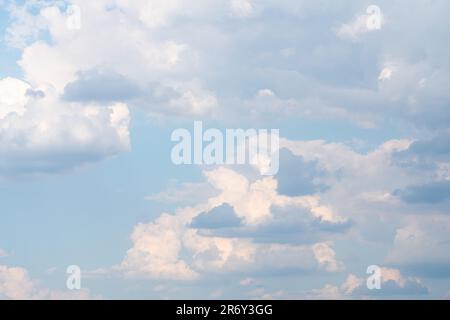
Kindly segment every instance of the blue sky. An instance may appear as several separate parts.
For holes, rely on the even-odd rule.
[[[447,1],[333,1],[291,0],[149,1],[140,0],[0,1],[0,299],[159,299],[168,298],[353,299],[378,298],[437,299],[450,297],[450,161],[449,116],[450,55]],[[251,165],[201,166],[175,166],[171,160],[172,132],[181,127],[193,132],[194,121],[203,121],[205,128],[228,129],[232,128],[280,129],[280,172],[275,176],[262,176]],[[67,266],[78,265],[82,271],[82,290],[71,291],[66,288]],[[372,264],[381,267],[382,289],[373,291],[366,288],[366,268]],[[378,28],[369,28],[369,5],[376,5],[380,10]]]

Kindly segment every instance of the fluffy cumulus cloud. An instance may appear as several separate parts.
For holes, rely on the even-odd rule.
[[[0,163],[0,175],[5,176],[23,176],[59,172],[69,170],[81,164],[99,160],[129,150],[130,146],[128,126],[129,122],[129,110],[125,104],[119,103],[101,107],[94,104],[81,104],[64,102],[49,92],[39,91],[27,83],[17,79],[7,78],[0,81],[0,91],[5,93],[0,99],[0,152],[2,156]]]
[[[319,198],[303,197],[292,198],[280,195],[276,192],[277,182],[272,178],[262,178],[251,183],[246,176],[229,168],[220,167],[213,170],[205,171],[205,176],[210,184],[219,191],[219,195],[210,198],[196,206],[179,209],[175,214],[163,214],[153,222],[136,226],[131,237],[133,245],[120,266],[116,267],[129,276],[149,277],[155,279],[168,279],[193,280],[205,274],[221,272],[271,272],[287,270],[301,273],[310,270],[329,272],[339,272],[343,270],[343,263],[339,261],[330,243],[296,244],[280,242],[275,236],[269,241],[261,242],[256,239],[259,225],[270,222],[272,217],[276,213],[272,210],[274,206],[280,207],[291,206],[305,209],[302,214],[314,217],[320,221],[324,220],[330,223],[339,223],[342,219],[325,206],[321,206]],[[254,228],[254,234],[234,231],[226,235],[214,234],[211,230],[230,228]]]
[[[187,280],[197,277],[197,273],[191,269],[189,265],[179,257],[182,246],[181,232],[184,226],[183,220],[189,218],[189,211],[176,216],[164,214],[153,223],[147,224],[140,224],[135,227],[131,237],[134,246],[128,251],[125,259],[120,267],[130,276],[137,275],[155,278]]]
[[[9,268],[5,266],[0,266],[0,294],[7,298],[16,299],[25,299],[31,297],[33,289],[33,284],[29,278],[28,274],[26,270],[22,268]]]
[[[350,274],[345,282],[339,286],[328,284],[321,289],[299,292],[284,292],[280,297],[325,298],[356,298],[376,296],[406,296],[430,294],[428,287],[419,280],[419,276],[447,277],[448,263],[447,235],[449,219],[445,206],[426,213],[422,212],[413,204],[403,201],[398,195],[398,190],[436,178],[439,165],[430,171],[423,171],[421,175],[407,166],[399,165],[399,155],[409,151],[415,142],[408,140],[393,140],[384,143],[368,153],[360,153],[345,144],[320,141],[295,141],[282,139],[280,145],[291,153],[282,153],[281,157],[295,158],[302,163],[314,164],[314,180],[300,172],[293,171],[290,184],[293,196],[280,194],[279,184],[286,176],[261,177],[246,170],[223,166],[204,171],[205,183],[217,190],[194,206],[179,209],[173,214],[164,214],[154,221],[136,226],[132,236],[133,244],[119,268],[124,274],[159,279],[197,280],[207,275],[221,272],[245,274],[254,280],[243,281],[243,287],[257,283],[252,277],[256,274],[275,274],[288,271],[302,274],[341,273],[349,269],[364,270],[372,261],[353,263],[342,258],[340,249],[343,243],[350,242],[364,252],[374,252],[379,263],[389,266],[382,269],[383,290],[373,292],[366,287],[366,278]],[[312,181],[323,183],[328,188],[309,188],[305,195],[305,184]],[[165,239],[166,246],[157,245],[159,239]],[[400,270],[407,272],[408,276],[403,276]]]
[[[0,152],[2,156],[0,163],[0,175],[4,177],[29,176],[68,171],[86,163],[100,160],[130,150],[129,131],[129,108],[124,102],[114,101],[102,105],[88,96],[78,101],[70,101],[62,96],[66,83],[76,78],[74,72],[79,71],[77,65],[66,61],[67,55],[52,48],[50,44],[40,41],[33,42],[35,26],[60,29],[66,20],[59,16],[56,8],[48,7],[49,3],[26,2],[24,7],[10,6],[14,22],[9,30],[9,35],[13,37],[14,43],[19,42],[17,37],[22,36],[32,42],[23,48],[23,54],[19,64],[23,68],[24,80],[9,77],[0,80]],[[113,86],[125,87],[114,78],[108,83],[104,83],[109,89]],[[28,11],[37,7],[42,7],[39,15],[35,17]],[[75,96],[80,89],[69,87],[69,93]],[[88,90],[105,92],[87,85]],[[89,91],[95,98],[95,92]]]
[[[231,121],[238,119],[308,117],[349,120],[364,127],[373,127],[392,117],[432,130],[445,128],[448,120],[445,116],[449,100],[447,89],[450,77],[448,66],[435,63],[448,49],[432,43],[428,60],[415,55],[420,37],[411,38],[403,45],[405,52],[399,51],[395,35],[405,38],[403,30],[418,31],[408,25],[417,14],[424,20],[423,10],[445,12],[446,2],[438,1],[432,10],[421,3],[416,5],[414,11],[407,10],[398,4],[379,3],[381,14],[374,8],[362,8],[351,0],[346,7],[329,3],[320,11],[327,23],[316,27],[314,34],[305,34],[300,27],[281,26],[266,18],[271,12],[303,22],[309,14],[320,14],[314,2],[228,0],[213,2],[200,0],[188,5],[182,1],[137,1],[103,0],[99,1],[73,0],[70,5],[49,1],[27,1],[23,4],[8,5],[12,22],[7,31],[9,44],[21,48],[23,54],[18,62],[23,72],[23,80],[6,78],[0,81],[0,92],[9,92],[2,96],[0,114],[3,128],[8,128],[8,134],[2,134],[4,152],[18,158],[31,157],[30,148],[38,148],[38,163],[22,164],[31,172],[61,170],[92,159],[104,158],[127,149],[127,114],[122,103],[146,110],[150,116],[193,117],[209,117]],[[58,143],[38,133],[33,118],[40,123],[53,122],[51,137],[69,140],[67,147],[73,145],[76,154],[53,154],[61,149]],[[360,40],[372,49],[364,51],[360,46],[351,53],[347,37]],[[47,163],[49,157],[79,159],[76,163]],[[64,110],[57,119],[45,119],[45,115],[56,107]],[[273,36],[284,32],[278,28],[288,28],[283,44],[272,41]],[[345,75],[345,81],[335,86],[329,74]],[[432,19],[435,29],[448,30],[440,19]],[[31,137],[48,142],[49,146],[35,146]],[[89,144],[101,144],[97,153],[89,150]],[[317,45],[317,37],[327,40],[328,46]],[[5,161],[2,171],[15,171]],[[352,59],[352,54],[363,55],[362,59]],[[96,104],[108,107],[93,111]],[[368,71],[367,76],[361,77],[361,68]],[[365,37],[369,30],[375,36],[370,39]],[[360,11],[352,22],[350,14]],[[23,140],[30,141],[30,145],[21,145]],[[290,188],[281,181],[280,188]],[[374,20],[373,15],[379,15],[379,22]],[[343,62],[348,61],[355,61],[353,66]],[[72,128],[66,126],[67,122],[73,123]]]
[[[406,120],[415,125],[430,128],[443,127],[448,121],[442,116],[448,103],[449,66],[435,63],[448,52],[445,46],[438,46],[431,37],[426,37],[430,45],[427,59],[420,55],[421,38],[413,35],[425,32],[409,24],[412,19],[428,24],[426,13],[441,15],[449,4],[439,0],[431,9],[424,3],[415,4],[414,10],[407,10],[400,3],[380,2],[377,7],[365,8],[355,1],[348,1],[345,6],[333,3],[322,4],[320,10],[314,1],[255,1],[243,0],[199,1],[188,4],[182,1],[136,1],[104,0],[98,1],[74,0],[70,3],[80,9],[74,12],[59,3],[29,1],[23,6],[11,6],[13,21],[8,31],[11,44],[22,44],[23,54],[19,64],[23,68],[26,80],[34,86],[52,88],[67,98],[85,100],[132,99],[133,105],[145,109],[153,116],[204,116],[232,120],[243,119],[301,116],[350,120],[364,127],[373,127],[392,117]],[[296,24],[308,23],[307,15],[320,15],[326,23],[314,26],[314,32],[308,32]],[[434,29],[447,30],[444,19],[431,19]],[[89,83],[100,78],[94,70],[103,70],[102,83],[90,87]],[[285,18],[286,23],[281,25],[269,17],[275,14]],[[52,41],[41,41],[42,33],[47,33]],[[400,50],[397,41],[398,36],[404,40]],[[326,40],[327,45],[319,44],[317,38]],[[274,40],[281,33],[285,35],[278,41]],[[108,88],[115,88],[114,98]],[[404,29],[412,36],[406,37]]]

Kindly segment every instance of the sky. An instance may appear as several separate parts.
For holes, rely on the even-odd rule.
[[[450,47],[449,1],[443,0],[388,1],[238,0],[121,0],[23,1],[0,0],[0,299],[448,299],[450,295]],[[262,175],[257,164],[176,165],[171,157],[175,143],[170,137],[179,128],[194,133],[194,121],[201,121],[205,129],[234,129],[279,130],[279,171],[272,175]],[[81,268],[81,288],[73,290],[67,286],[69,265]],[[372,291],[367,285],[369,266],[379,267],[381,287]]]

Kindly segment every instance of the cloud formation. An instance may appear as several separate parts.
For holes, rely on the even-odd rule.
[[[244,233],[240,236],[233,235],[221,236],[206,232],[211,229],[246,226],[256,227],[273,216],[272,205],[282,207],[292,205],[307,209],[306,213],[332,223],[338,223],[340,218],[326,208],[320,206],[317,198],[291,198],[279,195],[276,191],[276,181],[271,178],[262,178],[252,183],[243,175],[223,166],[213,170],[204,172],[207,181],[220,191],[219,195],[210,198],[196,206],[179,209],[174,215],[163,214],[153,222],[136,226],[132,234],[133,247],[128,252],[119,269],[127,275],[163,279],[193,280],[205,273],[228,272],[272,272],[284,270],[299,272],[320,268],[327,272],[339,272],[343,270],[343,263],[338,261],[330,243],[318,243],[311,245],[282,243],[275,237],[266,242],[256,242],[251,233]],[[161,238],[165,244],[161,247]]]
[[[164,190],[146,197],[152,210],[155,202],[172,207],[145,221],[136,220],[131,235],[129,251],[117,253],[122,263],[100,274],[114,271],[128,278],[148,279],[155,282],[199,281],[211,287],[208,276],[215,273],[234,281],[243,296],[267,298],[356,298],[377,296],[367,291],[361,271],[374,262],[385,266],[381,295],[408,297],[418,294],[444,295],[438,286],[428,289],[430,279],[438,278],[444,287],[449,281],[450,142],[449,138],[450,74],[450,47],[444,40],[450,36],[447,14],[450,8],[449,1],[418,2],[407,7],[400,1],[379,0],[380,25],[371,24],[373,11],[358,1],[332,2],[273,0],[164,1],[148,0],[73,0],[68,2],[32,0],[2,4],[10,16],[4,40],[18,51],[17,74],[0,78],[0,178],[22,178],[67,172],[132,150],[131,125],[152,128],[199,118],[221,126],[282,127],[280,174],[262,178],[252,168],[227,166],[201,168],[205,178],[200,182],[175,181]],[[55,297],[56,293],[37,287],[26,269],[0,266],[0,293],[7,298]],[[284,275],[307,276],[315,283],[301,292],[292,292],[295,281],[280,279]],[[73,17],[68,4],[80,7],[80,26],[67,25]],[[143,166],[136,169],[158,171],[158,178],[168,178],[172,174]],[[159,155],[163,146],[148,146],[148,153]],[[217,296],[227,295],[224,288],[207,288]],[[132,142],[147,141],[139,129]],[[335,280],[345,272],[349,274],[345,282]],[[138,210],[132,205],[125,199],[128,211]]]
[[[4,177],[29,176],[67,171],[83,164],[104,159],[129,150],[130,144],[128,127],[130,121],[128,108],[125,104],[117,103],[102,107],[92,104],[65,103],[58,98],[47,93],[44,97],[30,95],[31,86],[22,80],[7,78],[0,81],[0,91],[8,92],[1,98],[0,131],[0,152],[2,156],[0,163],[0,175]]]
[[[0,265],[0,299],[21,300],[87,300],[92,298],[88,289],[83,288],[83,289],[75,291],[51,290],[52,289],[42,288],[37,281],[31,279],[27,270],[21,267],[9,267],[4,265]]]

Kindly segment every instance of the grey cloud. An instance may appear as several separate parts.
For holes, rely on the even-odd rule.
[[[402,190],[396,190],[393,194],[399,197],[405,202],[410,203],[423,203],[430,204],[439,203],[444,201],[450,198],[450,181],[438,181],[427,184],[418,186],[414,186],[408,187]]]
[[[192,221],[191,226],[192,228],[205,229],[228,228],[233,227],[237,227],[242,225],[241,219],[236,216],[234,210],[231,206],[227,204],[222,205],[211,210],[212,211],[202,213],[199,215]]]
[[[420,163],[424,164],[425,162],[446,161],[450,161],[450,135],[446,134],[444,135],[440,135],[427,140],[419,140],[412,143],[407,150],[401,151],[394,154],[394,158],[398,164],[404,164]]]
[[[319,241],[333,234],[341,234],[347,232],[353,225],[352,221],[334,224],[320,221],[319,219],[313,217],[306,209],[294,207],[274,207],[272,210],[273,216],[268,220],[256,226],[247,226],[243,225],[233,226],[229,224],[220,228],[215,224],[211,227],[200,230],[200,234],[211,236],[238,238],[253,238],[255,242],[260,243],[306,244],[311,244]],[[232,211],[227,210],[227,216],[231,215]]]
[[[65,87],[63,98],[68,101],[87,102],[99,102],[104,103],[129,100],[139,95],[140,91],[139,87],[135,83],[123,76],[114,72],[95,70],[90,70],[90,71],[80,73],[78,79]]]
[[[39,90],[28,89],[26,93],[26,96],[37,99],[40,99],[45,97],[45,93],[43,91]]]
[[[319,169],[316,161],[307,162],[300,156],[295,156],[292,152],[287,149],[280,149],[280,167],[279,172],[276,177],[278,182],[278,192],[283,195],[292,196],[298,196],[312,194],[317,192],[326,190],[327,188],[325,185],[314,182],[315,179],[325,174],[325,172]]]

